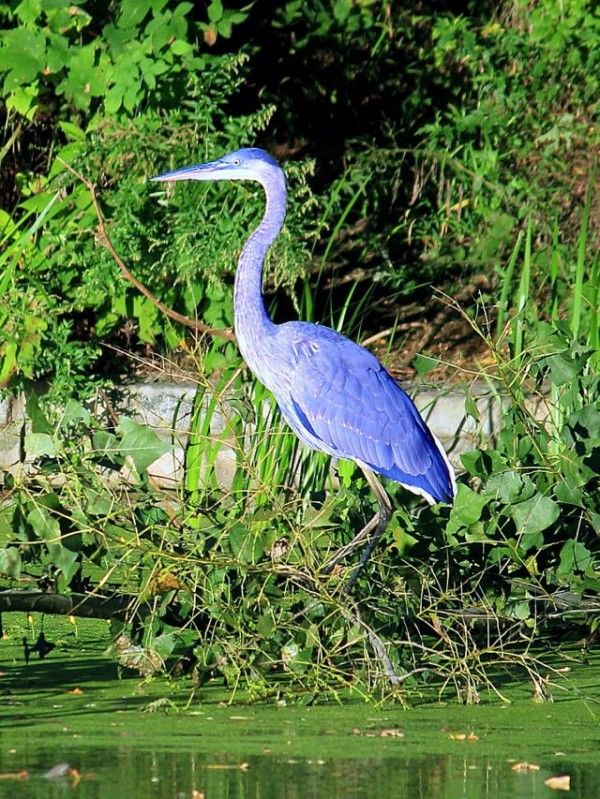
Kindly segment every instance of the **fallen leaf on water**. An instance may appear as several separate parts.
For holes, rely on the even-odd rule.
[[[0,779],[11,780],[27,779],[29,776],[29,772],[26,770],[22,770],[17,772],[3,772],[5,773],[0,772]]]
[[[83,695],[84,691],[78,687],[76,687],[66,692],[69,694],[72,695]]]
[[[71,781],[71,787],[76,787],[81,780],[81,774],[76,768],[71,768],[69,771],[69,777]]]
[[[404,732],[398,728],[387,728],[380,730],[374,730],[370,729],[364,731],[356,727],[351,730],[351,734],[367,737],[387,737],[404,738]]]
[[[200,790],[192,789],[191,799],[205,799],[205,793],[202,791],[198,791]]]
[[[206,769],[211,770],[229,770],[233,769],[246,770],[249,768],[249,764],[246,762],[239,764],[210,764],[205,766]]]
[[[472,732],[467,733],[469,734],[463,733],[453,732],[449,734],[449,740],[464,741],[466,740],[472,742],[480,739],[478,736]]]
[[[380,737],[385,737],[404,738],[404,732],[397,728],[388,728],[380,731],[379,734]]]
[[[562,775],[560,776],[550,777],[544,781],[544,784],[551,789],[555,790],[570,791],[570,776],[566,775]]]
[[[538,771],[540,770],[540,766],[536,764],[532,764],[525,761],[515,763],[511,766],[511,770],[518,772]]]

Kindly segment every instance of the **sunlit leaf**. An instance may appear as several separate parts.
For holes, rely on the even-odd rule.
[[[126,417],[122,417],[118,430],[121,434],[121,439],[118,445],[119,452],[124,456],[129,456],[132,460],[139,475],[160,457],[171,449],[170,445],[160,439],[158,435],[148,426],[138,423]]]
[[[19,579],[21,572],[21,558],[19,550],[15,547],[9,547],[5,548],[0,548],[0,574]]]
[[[56,443],[52,435],[44,433],[29,433],[25,435],[24,444],[24,449],[27,456],[32,459],[44,456],[52,457],[56,455]]]
[[[543,531],[554,523],[560,515],[560,509],[558,504],[548,497],[538,494],[512,507],[510,511],[513,519],[517,527],[517,531],[523,533],[533,533]]]
[[[456,499],[450,515],[452,520],[456,520],[461,522],[466,525],[471,525],[479,520],[483,509],[489,501],[488,497],[478,494],[467,486],[459,483]]]

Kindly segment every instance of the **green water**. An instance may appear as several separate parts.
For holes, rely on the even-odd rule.
[[[555,703],[532,703],[528,685],[507,686],[514,701],[507,706],[485,703],[476,707],[431,703],[404,709],[395,706],[378,709],[370,704],[300,706],[225,704],[223,687],[216,683],[202,690],[190,703],[190,682],[157,680],[145,685],[133,676],[117,681],[115,667],[101,654],[108,638],[103,623],[81,624],[77,635],[62,622],[53,632],[49,621],[44,632],[59,645],[45,660],[23,664],[20,630],[10,626],[4,618],[9,638],[0,644],[0,796],[13,799],[75,796],[84,799],[191,799],[194,790],[207,799],[235,798],[374,797],[464,799],[557,796],[563,793],[544,786],[546,778],[567,774],[571,779],[569,797],[600,798],[600,658],[591,664],[570,663],[572,670],[563,690],[554,690]],[[46,771],[60,763],[68,763],[81,776],[45,777]],[[513,772],[515,761],[539,765],[539,771]],[[153,701],[167,696],[170,703],[154,712],[146,712]]]

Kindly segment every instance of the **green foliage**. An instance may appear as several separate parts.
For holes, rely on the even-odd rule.
[[[99,221],[88,189],[65,170],[64,163],[84,171],[87,179],[106,185],[102,195],[104,211],[114,245],[136,276],[168,306],[218,328],[232,327],[231,276],[242,241],[262,205],[259,188],[237,185],[222,191],[200,187],[184,192],[154,187],[147,178],[172,166],[217,155],[252,139],[267,124],[273,110],[268,107],[250,116],[225,119],[220,103],[241,84],[243,59],[224,58],[212,63],[188,83],[188,98],[181,108],[167,112],[150,110],[128,122],[106,121],[83,130],[70,123],[62,126],[70,141],[58,150],[48,176],[20,208],[26,213],[18,225],[5,215],[7,248],[2,258],[13,265],[3,276],[7,333],[11,336],[1,348],[3,385],[14,377],[51,379],[55,395],[85,388],[91,363],[98,357],[100,342],[120,332],[129,319],[139,342],[176,349],[182,334],[156,307],[123,279],[110,253],[98,247],[93,234]],[[297,186],[289,207],[294,231],[285,230],[271,257],[273,285],[291,284],[302,270],[318,226],[313,214],[314,198],[306,183],[313,167],[308,163],[290,167],[289,173]],[[72,335],[79,319],[87,319],[92,334],[81,342]],[[18,229],[37,212],[38,219],[23,236]],[[27,258],[27,272],[13,268],[22,259]],[[57,194],[57,184],[66,188]]]
[[[445,532],[455,555],[462,551],[472,570],[474,546],[479,553],[475,559],[483,571],[508,570],[513,585],[503,600],[505,605],[566,589],[583,604],[585,596],[598,590],[598,535],[600,531],[600,465],[598,445],[600,441],[600,379],[598,373],[600,352],[594,344],[595,331],[577,325],[579,340],[573,339],[573,321],[560,319],[558,312],[552,322],[540,322],[536,306],[531,301],[531,264],[546,259],[550,264],[556,262],[557,250],[532,252],[532,227],[528,226],[521,276],[509,305],[511,315],[501,336],[493,346],[498,366],[497,398],[505,407],[496,446],[466,453],[462,458],[468,476],[482,487],[478,495],[462,487]],[[569,299],[575,291],[588,297],[594,291],[588,281],[595,280],[593,269],[582,284],[575,257],[572,270],[564,271],[561,289]],[[533,625],[537,609],[521,605],[521,619]],[[501,355],[504,335],[509,343],[509,358]],[[550,291],[554,297],[559,289],[552,282]],[[513,253],[512,266],[518,261]],[[512,267],[507,274],[511,282]]]
[[[495,20],[483,25],[463,17],[440,16],[432,27],[432,55],[442,80],[452,81],[456,99],[430,123],[422,126],[422,165],[432,164],[430,175],[437,183],[439,230],[423,231],[426,221],[417,205],[407,224],[416,222],[415,233],[429,233],[427,258],[487,269],[493,263],[499,269],[525,215],[533,217],[541,235],[548,239],[558,215],[563,229],[572,210],[568,201],[573,192],[581,194],[578,173],[584,175],[593,164],[589,142],[598,135],[594,122],[597,113],[590,101],[596,92],[600,63],[600,26],[592,2],[563,3],[546,0],[535,4],[515,3]],[[476,229],[476,242],[469,243]],[[425,191],[422,202],[429,202]]]
[[[332,189],[350,209],[341,232],[359,225],[365,234],[355,233],[350,243],[343,234],[326,244],[330,256],[370,270],[375,279],[406,296],[431,283],[447,288],[475,271],[498,277],[491,285],[502,284],[502,271],[516,240],[530,217],[539,236],[549,245],[557,225],[567,248],[574,242],[579,229],[586,186],[592,185],[598,137],[597,77],[600,71],[600,32],[595,4],[587,1],[566,4],[553,0],[506,5],[493,17],[484,3],[473,7],[470,14],[441,13],[417,16],[399,7],[379,17],[379,4],[352,3],[351,22],[321,5],[315,14],[303,13],[299,4],[286,4],[286,22],[294,25],[294,47],[335,52],[339,60],[338,74],[352,105],[361,107],[362,128],[349,143],[346,130],[353,117],[335,109],[336,90],[327,85],[325,72],[315,90],[305,89],[315,103],[317,91],[331,97],[329,130],[339,118],[344,170],[338,170]],[[346,59],[336,43],[352,28],[355,59]],[[586,239],[586,256],[598,249],[596,231]],[[533,275],[535,293],[543,292],[543,279]],[[369,94],[353,96],[354,84]],[[590,213],[597,215],[597,198]]]
[[[114,17],[109,4],[100,4],[100,14],[95,19],[82,8],[65,1],[47,3],[40,0],[29,0],[2,12],[12,26],[5,29],[0,39],[0,74],[4,75],[3,94],[7,107],[31,118],[48,103],[56,103],[73,110],[95,115],[98,121],[102,115],[130,114],[148,102],[168,107],[182,98],[186,75],[204,67],[205,59],[199,56],[191,42],[188,16],[194,4],[155,0],[146,4],[130,0],[123,0],[117,5]]]
[[[207,44],[212,45],[216,42],[219,36],[228,39],[231,37],[233,27],[245,21],[248,16],[247,10],[249,6],[242,10],[235,11],[224,7],[222,0],[211,0],[207,9],[208,23],[200,23],[200,28],[204,34],[204,38]]]
[[[278,673],[309,702],[323,690],[368,694],[389,668],[455,687],[458,696],[471,702],[509,661],[535,677],[538,667],[521,645],[567,629],[565,596],[570,620],[590,631],[591,597],[598,592],[600,357],[597,170],[591,155],[597,142],[598,16],[590,2],[514,3],[492,19],[482,3],[467,17],[448,12],[425,16],[377,2],[285,3],[263,27],[279,51],[291,54],[276,75],[291,92],[277,91],[278,108],[261,98],[248,103],[248,86],[261,84],[245,53],[226,53],[233,31],[248,32],[255,6],[236,10],[217,0],[199,10],[187,2],[99,3],[87,8],[30,0],[1,7],[0,72],[9,121],[51,120],[43,163],[24,164],[15,180],[21,198],[12,213],[1,211],[0,388],[27,389],[29,425],[23,443],[32,473],[7,477],[0,512],[0,574],[8,586],[32,579],[64,593],[90,585],[130,596],[133,605],[153,607],[142,626],[143,647],[122,636],[121,662],[168,657],[181,641],[172,629],[184,628],[201,637],[195,652],[199,682],[219,673],[234,693],[242,679],[255,699],[281,691],[269,678]],[[376,509],[373,498],[351,463],[340,464],[335,484],[326,458],[302,450],[262,386],[246,383],[234,344],[204,342],[193,352],[180,329],[129,282],[96,236],[99,219],[89,187],[71,169],[95,186],[110,238],[129,270],[167,306],[220,329],[232,326],[232,272],[241,243],[261,211],[261,189],[247,184],[170,186],[148,183],[151,175],[264,139],[317,142],[323,128],[330,160],[316,176],[312,160],[285,163],[291,189],[289,221],[267,263],[267,286],[289,291],[308,266],[317,276],[358,266],[375,278],[323,306],[308,279],[301,287],[301,316],[358,332],[376,285],[411,291],[479,269],[490,276],[490,293],[467,318],[489,346],[495,368],[484,373],[502,413],[496,437],[462,457],[465,472],[453,508],[420,509],[398,485],[390,485],[396,508],[386,539],[350,598],[342,592],[347,563],[325,576],[320,569]],[[95,387],[103,346],[162,352],[202,374],[193,404],[180,488],[161,488],[148,471],[157,458],[174,453],[175,443],[127,416],[100,421],[87,401]],[[233,448],[232,484],[220,485],[214,467],[225,442]],[[414,363],[422,377],[438,362],[424,353]],[[50,389],[39,402],[29,384],[44,380]],[[479,405],[470,398],[466,412],[479,422]],[[309,115],[296,105],[299,81]],[[351,108],[360,93],[360,114]]]

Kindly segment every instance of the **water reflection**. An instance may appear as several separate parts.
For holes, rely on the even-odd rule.
[[[0,756],[0,774],[28,769],[28,779],[0,779],[0,796],[15,799],[59,799],[72,795],[82,799],[198,799],[349,799],[361,797],[393,799],[528,799],[557,795],[543,785],[546,777],[562,773],[571,774],[571,796],[580,799],[600,799],[600,768],[593,766],[572,766],[561,759],[538,772],[514,773],[507,762],[448,755],[444,756],[328,759],[325,753],[315,760],[299,760],[266,754],[242,759],[222,753],[211,754],[188,752],[146,751],[123,745],[95,750],[61,747],[25,745],[14,753],[3,746]],[[80,778],[57,769],[54,779],[43,775],[59,763],[68,763],[80,773]]]

